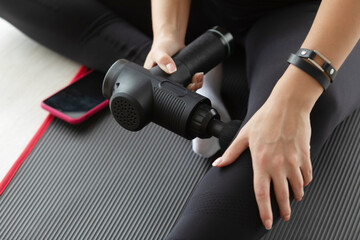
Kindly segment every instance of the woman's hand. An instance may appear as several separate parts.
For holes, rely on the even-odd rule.
[[[270,201],[270,181],[273,181],[276,198],[280,209],[280,214],[285,221],[289,220],[291,212],[289,200],[288,180],[290,183],[296,200],[300,201],[304,195],[303,186],[309,184],[312,178],[309,146],[310,140],[310,128],[309,113],[300,111],[292,106],[285,103],[278,103],[276,99],[269,99],[254,115],[241,130],[236,138],[221,158],[223,161],[216,166],[225,166],[231,163],[248,147],[250,148],[254,173],[254,190],[262,221],[267,229],[270,229],[272,225],[272,213]]]
[[[185,44],[171,37],[167,36],[168,37],[163,37],[157,39],[159,40],[154,40],[152,47],[147,57],[145,63],[143,67],[149,69],[156,65],[157,65],[164,71],[169,74],[175,73],[177,69],[174,61],[171,57],[183,48],[185,47]],[[204,73],[197,73],[192,77],[192,82],[186,87],[189,89],[195,91],[202,87]]]
[[[185,47],[185,37],[190,9],[191,0],[174,0],[170,1],[166,0],[151,0],[152,18],[152,23],[154,40],[150,51],[143,67],[149,69],[157,64],[162,70],[169,74],[176,72],[176,67],[175,63],[171,57],[183,48]],[[195,91],[202,86],[203,77],[203,73],[196,73],[192,79],[192,83],[188,84],[188,89]]]
[[[243,151],[249,147],[251,152],[254,175],[254,190],[261,218],[266,229],[272,228],[273,218],[270,200],[270,181],[273,182],[276,199],[280,209],[280,214],[285,221],[289,220],[291,212],[289,197],[288,180],[290,184],[296,200],[300,201],[304,195],[303,186],[307,186],[312,180],[312,167],[310,157],[310,138],[311,134],[310,117],[310,112],[317,99],[321,94],[323,89],[315,80],[301,71],[291,65],[278,82],[267,100],[263,105],[242,128],[236,138],[222,156],[213,163],[214,166],[221,167],[226,166],[234,162]]]

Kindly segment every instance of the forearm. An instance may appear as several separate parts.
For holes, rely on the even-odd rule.
[[[323,0],[320,6],[311,28],[305,40],[301,46],[303,48],[314,49],[318,51],[331,61],[332,65],[337,69],[339,69],[351,51],[359,40],[360,36],[360,0]],[[320,95],[322,94],[323,90],[320,84],[314,79],[293,65],[290,65],[274,89],[278,96],[284,98],[289,102],[296,102],[308,111],[310,111]],[[341,81],[341,79],[336,79],[337,80]],[[315,59],[320,62],[319,59]]]
[[[152,0],[152,22],[153,26],[154,40],[158,38],[167,37],[171,37],[177,40],[177,41],[184,42],[187,26],[189,16],[190,6],[191,0]]]
[[[359,40],[360,36],[360,0],[322,0],[321,4],[313,24],[304,42],[303,42],[302,47],[310,49],[316,49],[331,61],[333,66],[337,69],[339,69],[351,51]]]

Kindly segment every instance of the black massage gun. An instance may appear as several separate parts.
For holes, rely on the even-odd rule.
[[[220,145],[228,145],[237,132],[241,121],[233,121],[227,124],[220,121],[219,113],[212,107],[209,99],[186,88],[191,81],[193,75],[197,72],[202,72],[206,73],[229,56],[233,45],[233,36],[220,27],[213,27],[200,36],[176,54],[173,58],[177,67],[177,71],[170,75],[165,73],[157,66],[149,70],[145,69],[141,66],[123,59],[119,60],[113,64],[106,74],[103,84],[103,95],[110,100],[110,107],[112,114],[118,123],[127,130],[136,131],[141,129],[151,121],[171,131],[188,139],[198,138],[208,138],[212,136],[220,138]]]

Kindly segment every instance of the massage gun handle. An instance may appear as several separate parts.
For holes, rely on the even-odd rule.
[[[164,72],[157,66],[151,69],[150,72],[155,75],[159,76],[178,83],[186,87],[191,81],[193,75],[198,72],[203,72],[205,73],[209,71],[225,59],[230,53],[233,43],[233,38],[231,34],[219,27],[215,27],[210,29],[196,39],[175,55],[173,58],[177,66],[177,71],[173,74],[169,75]]]

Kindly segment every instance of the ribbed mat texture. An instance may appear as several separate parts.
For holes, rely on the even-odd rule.
[[[119,127],[107,111],[83,126],[71,126],[58,120],[54,121],[20,169],[15,177],[0,199],[1,209],[0,235],[3,240],[25,239],[163,239],[171,229],[195,186],[210,166],[210,161],[198,157],[192,153],[190,143],[159,127],[152,124],[139,133],[128,132]],[[359,199],[360,167],[360,112],[359,110],[338,127],[324,148],[314,166],[314,179],[307,191],[303,201],[292,205],[293,211],[292,220],[287,223],[281,221],[262,239],[320,239],[324,240],[337,239],[358,240],[360,235],[360,203]]]
[[[1,239],[162,239],[172,226],[189,196],[190,192],[209,167],[208,161],[195,156],[190,150],[189,142],[153,125],[149,126],[140,133],[133,133],[122,129],[108,113],[90,123],[80,126],[71,126],[58,120],[53,122],[36,147],[19,170],[16,176],[1,197]]]

